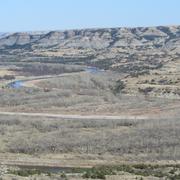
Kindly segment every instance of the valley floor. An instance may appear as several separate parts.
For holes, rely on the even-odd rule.
[[[48,65],[35,69],[31,74],[31,65],[23,65],[23,69],[19,70],[19,67],[2,67],[1,75],[0,102],[0,162],[3,172],[0,171],[2,178],[7,179],[23,179],[25,175],[30,179],[60,179],[105,178],[110,180],[114,179],[165,179],[179,179],[180,149],[180,126],[179,115],[180,101],[178,94],[174,92],[179,88],[178,83],[174,86],[153,84],[150,82],[150,75],[146,75],[135,78],[127,78],[125,74],[110,71],[90,72],[84,71],[84,66],[71,67],[67,69],[66,65],[60,65],[57,69],[55,65]],[[22,81],[17,87],[8,85],[18,81]],[[171,88],[168,92],[160,92],[160,88]],[[47,168],[48,172],[42,171],[42,168]],[[153,83],[157,83],[158,79],[154,79]],[[56,75],[50,73],[58,71]],[[33,65],[33,69],[38,64]]]

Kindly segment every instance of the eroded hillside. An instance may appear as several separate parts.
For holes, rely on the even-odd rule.
[[[98,67],[104,69],[113,70],[125,74],[124,78],[120,77],[126,84],[125,93],[132,94],[141,93],[161,96],[178,97],[180,93],[179,87],[180,81],[179,69],[180,65],[180,26],[171,26],[167,27],[163,26],[158,27],[140,28],[120,28],[98,29],[71,30],[67,31],[36,32],[26,33],[1,34],[0,39],[0,61],[3,62],[15,61],[36,62],[52,62],[89,65]]]

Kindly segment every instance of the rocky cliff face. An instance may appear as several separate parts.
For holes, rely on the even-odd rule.
[[[0,39],[10,35],[10,33],[4,33],[0,32]]]
[[[70,48],[68,47],[79,48],[85,48],[100,49],[116,47],[130,47],[145,46],[160,47],[164,46],[168,47],[174,44],[174,45],[179,44],[180,26],[162,27],[161,25],[160,27],[140,28],[123,28],[101,29],[89,29],[81,30],[57,31],[48,32],[20,33],[15,33],[5,37],[1,37],[6,33],[0,33],[1,40],[0,38],[0,47],[8,46],[25,45],[29,45],[33,46],[35,44],[39,47],[45,47],[47,48],[51,46],[63,47]]]

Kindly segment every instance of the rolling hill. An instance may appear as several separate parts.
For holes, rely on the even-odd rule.
[[[118,28],[96,29],[68,30],[64,31],[34,32],[26,32],[9,34],[5,36],[1,34],[0,39],[0,62],[14,61],[16,60],[26,62],[51,62],[89,65],[98,67],[102,69],[116,71],[127,76],[122,79],[126,84],[125,92],[129,94],[140,92],[155,95],[167,95],[170,97],[179,96],[180,92],[180,76],[179,72],[180,68],[180,26],[159,26],[157,27]]]

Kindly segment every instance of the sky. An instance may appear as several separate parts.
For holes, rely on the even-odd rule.
[[[120,27],[156,26],[161,25],[180,25],[180,0],[0,0],[0,32],[32,31],[60,30],[72,29],[93,28]]]

